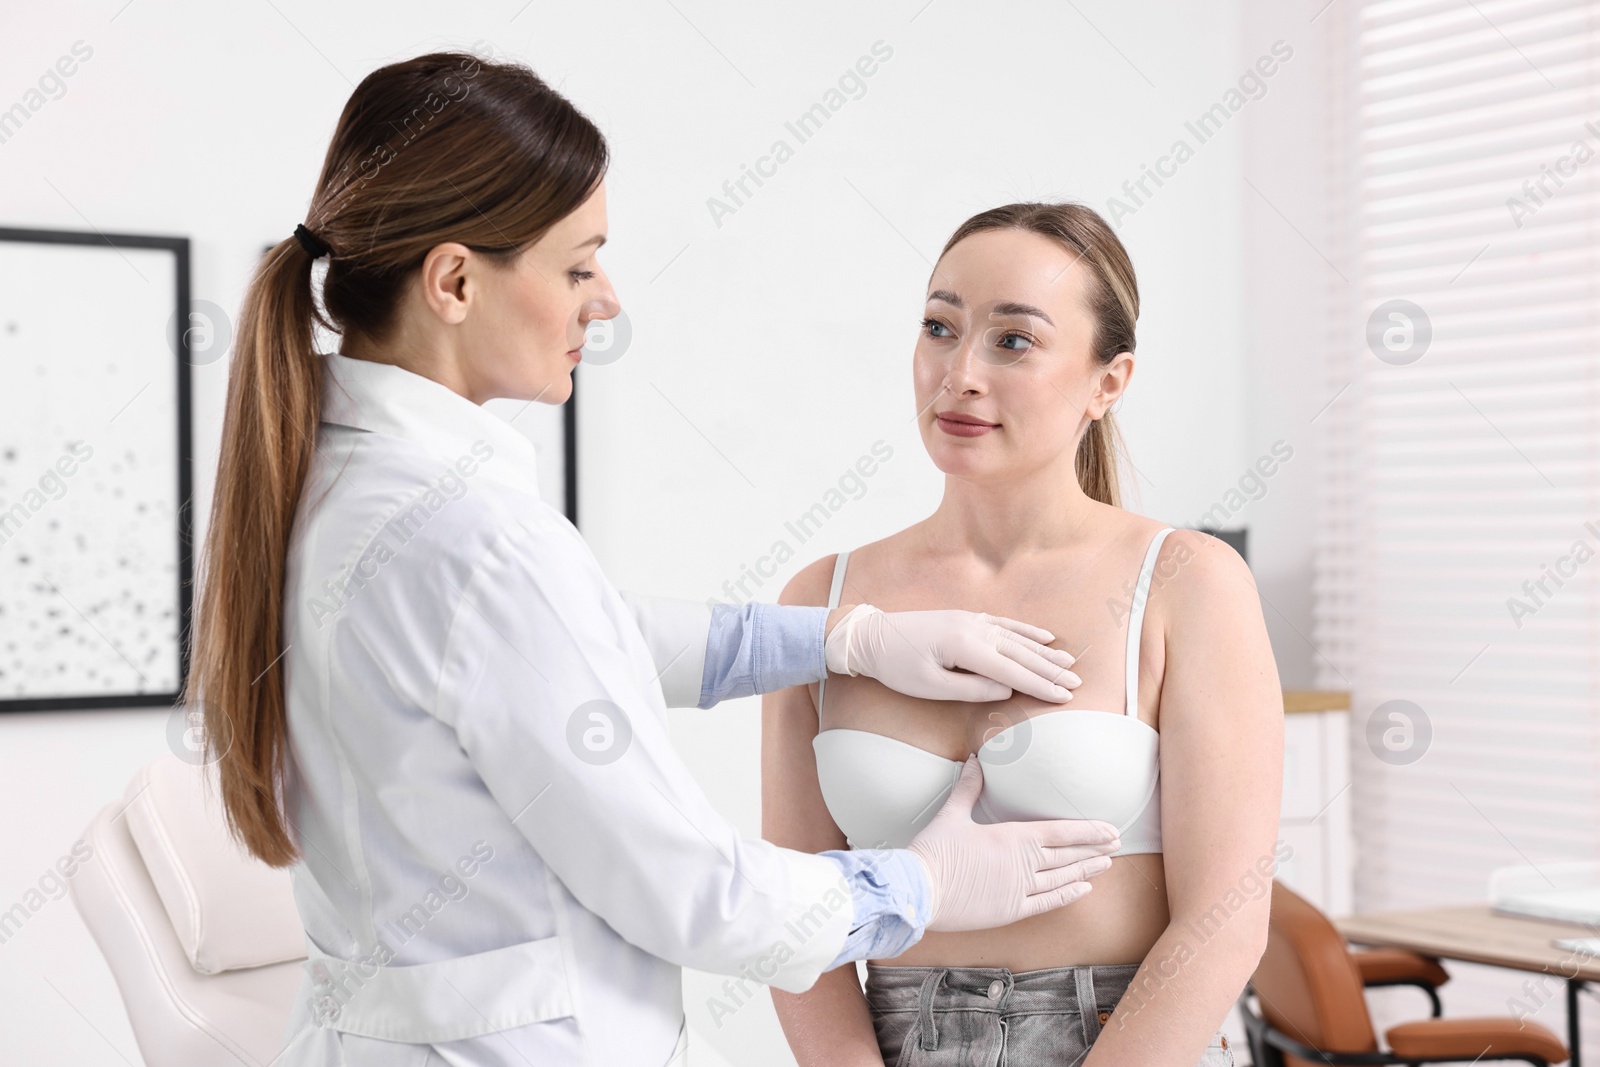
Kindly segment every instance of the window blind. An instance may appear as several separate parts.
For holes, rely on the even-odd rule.
[[[1317,685],[1350,689],[1356,911],[1484,901],[1491,868],[1600,858],[1600,196],[1600,0],[1337,0],[1317,22],[1330,41],[1328,149],[1332,247],[1325,407],[1316,418],[1323,463],[1315,570],[1314,642],[1321,656]],[[1446,1014],[1506,1014],[1528,974],[1452,964]],[[1566,1036],[1559,985],[1532,1018]],[[1584,996],[1586,1053],[1600,1056],[1600,1005]],[[1419,1017],[1417,998],[1394,992],[1401,1018]]]

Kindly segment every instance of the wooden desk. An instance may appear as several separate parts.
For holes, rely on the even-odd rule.
[[[1552,939],[1600,936],[1600,931],[1573,924],[1495,914],[1487,904],[1361,914],[1332,921],[1350,942],[1369,946],[1406,948],[1435,958],[1465,961],[1549,975],[1565,982],[1570,1067],[1580,1067],[1578,995],[1588,982],[1600,983],[1600,956],[1587,956],[1552,946]]]

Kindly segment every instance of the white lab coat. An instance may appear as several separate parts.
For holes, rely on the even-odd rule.
[[[572,524],[538,497],[532,445],[505,422],[443,386],[398,368],[330,354],[317,459],[301,501],[286,584],[285,662],[291,763],[285,806],[304,859],[291,872],[311,956],[278,1067],[385,1064],[664,1064],[681,1061],[686,1040],[679,965],[803,991],[840,952],[853,916],[847,886],[830,860],[742,838],[711,806],[669,744],[656,653],[696,702],[705,629],[672,656],[671,611],[648,640]]]

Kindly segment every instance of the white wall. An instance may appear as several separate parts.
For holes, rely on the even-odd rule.
[[[469,11],[430,4],[206,4],[191,0],[36,4],[13,16],[0,43],[0,100],[7,104],[79,38],[95,55],[0,151],[0,224],[189,235],[195,242],[194,296],[234,309],[259,247],[288,235],[303,215],[332,125],[355,81],[383,62],[480,39],[528,61],[597,120],[612,142],[611,239],[603,256],[633,324],[633,345],[618,363],[582,370],[582,522],[591,544],[617,585],[682,596],[716,596],[880,437],[895,456],[757,595],[770,599],[799,565],[922,518],[941,488],[911,425],[909,358],[930,260],[954,225],[973,211],[1017,198],[1079,198],[1100,209],[1186,130],[1280,34],[1241,23],[1242,0],[1147,7],[1092,0],[1001,5],[949,0],[811,4],[780,14],[720,0],[549,5],[510,0]],[[1296,58],[1119,227],[1139,271],[1143,301],[1137,376],[1119,414],[1139,473],[1133,508],[1183,526],[1219,500],[1307,403],[1298,382],[1314,355],[1280,345],[1281,316],[1246,329],[1254,300],[1285,280],[1246,262],[1249,227],[1278,223],[1241,178],[1248,176],[1292,218],[1315,210],[1273,173],[1286,163],[1246,149],[1245,123],[1306,100],[1311,63]],[[144,761],[164,750],[162,711],[0,718],[0,905],[17,899]],[[67,901],[57,901],[0,951],[0,1060],[110,1064],[139,1059],[110,976]],[[1268,617],[1290,684],[1309,662],[1293,631],[1310,632],[1305,500],[1310,447],[1298,454],[1266,499],[1252,548],[1262,585],[1288,619]],[[702,783],[732,821],[757,833],[758,705],[750,699],[710,712],[675,713],[675,736]],[[786,130],[879,40],[894,53],[822,129],[719,227],[706,204]],[[705,1005],[720,983],[692,974],[685,987],[698,1064],[786,1062],[787,1053],[764,998],[717,1028]],[[223,361],[196,368],[197,516],[208,507],[225,371]],[[1267,251],[1306,268],[1291,238]]]
[[[1325,381],[1328,298],[1345,281],[1332,250],[1326,36],[1333,20],[1320,18],[1327,0],[1287,4],[1270,0],[1244,0],[1243,49],[1251,61],[1281,39],[1294,54],[1269,81],[1266,94],[1243,113],[1241,179],[1244,280],[1244,402],[1248,417],[1247,461],[1252,464],[1281,441],[1293,456],[1251,490],[1259,497],[1249,505],[1250,560],[1284,686],[1310,688],[1320,657],[1312,643],[1312,542],[1316,523],[1315,491],[1320,469],[1316,433],[1323,422],[1317,421],[1338,392]]]

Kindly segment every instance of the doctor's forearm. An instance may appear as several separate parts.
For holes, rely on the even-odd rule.
[[[848,604],[831,609],[813,606],[767,604],[756,602],[737,607],[730,605],[714,605],[707,641],[699,707],[708,708],[725,699],[767,693],[823,680],[828,673],[824,642],[836,623],[858,605]]]
[[[824,644],[830,617],[827,607],[778,605],[755,602],[743,605],[715,604],[622,592],[622,596],[650,650],[668,708],[711,707],[722,701],[820,681],[827,673]]]
[[[833,962],[833,967],[841,967],[859,960],[897,957],[919,941],[931,916],[932,892],[925,865],[912,853],[903,849],[866,849],[858,850],[826,850],[817,854],[836,863],[851,893],[852,923],[844,943]]]
[[[755,602],[739,606],[714,604],[705,645],[705,656],[699,707],[708,708],[723,700],[766,693],[822,680],[828,673],[823,649],[829,611],[824,607],[770,604]]]

